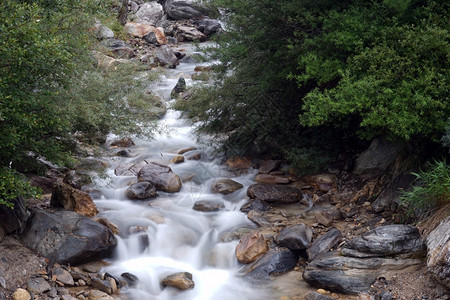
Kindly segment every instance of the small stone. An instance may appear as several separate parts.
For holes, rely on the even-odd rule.
[[[28,280],[27,285],[27,289],[30,293],[39,294],[50,290],[51,287],[50,286],[45,279],[41,277],[36,277],[38,278],[35,278]]]
[[[320,294],[325,295],[329,293],[325,290],[323,289],[319,289],[316,291]]]
[[[57,280],[65,285],[73,286],[74,285],[74,281],[72,275],[67,271],[61,268],[57,268],[53,270],[54,274],[55,276],[56,274],[56,280]]]
[[[21,288],[19,288],[13,293],[12,298],[14,300],[30,300],[31,298],[30,294],[25,290]]]
[[[90,290],[89,293],[88,299],[91,300],[114,300],[114,298],[103,292],[98,290]]]
[[[190,147],[188,148],[184,148],[178,151],[177,154],[181,155],[187,152],[196,150],[198,149],[194,147]]]
[[[198,154],[194,154],[188,157],[187,159],[190,160],[200,160],[201,158],[201,153],[196,153]]]
[[[135,145],[134,141],[131,138],[127,137],[119,140],[116,140],[111,143],[111,146],[116,147],[130,147]]]
[[[314,215],[318,223],[323,225],[327,227],[331,225],[333,222],[333,218],[328,212],[324,211],[316,211]]]
[[[184,156],[178,155],[179,156],[174,156],[176,157],[172,158],[170,162],[176,164],[183,163],[185,160]]]

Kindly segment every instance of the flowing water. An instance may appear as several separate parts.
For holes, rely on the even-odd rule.
[[[132,158],[115,157],[110,159],[111,167],[107,170],[113,181],[108,186],[99,180],[97,184],[105,197],[95,201],[100,211],[99,216],[107,218],[119,227],[118,245],[114,259],[105,271],[117,276],[127,271],[140,279],[135,287],[122,289],[122,293],[129,295],[133,299],[237,299],[274,299],[276,293],[271,284],[256,285],[237,275],[241,266],[236,260],[234,251],[238,241],[230,239],[229,234],[239,228],[252,228],[256,226],[238,209],[245,202],[247,187],[252,184],[256,171],[239,176],[229,172],[220,164],[220,158],[212,156],[209,150],[196,144],[190,124],[186,120],[180,119],[180,112],[169,109],[164,118],[160,121],[170,129],[168,134],[160,134],[152,141],[134,139],[137,145],[132,148]],[[153,161],[170,165],[174,173],[184,177],[195,175],[191,181],[184,183],[180,192],[172,194],[160,192],[157,198],[146,201],[131,201],[126,199],[125,192],[130,183],[136,182],[136,176],[114,176],[114,170],[120,163],[137,163],[144,160]],[[195,63],[182,63],[174,70],[170,70],[157,85],[151,88],[170,103],[170,93],[180,76],[185,76],[188,86],[193,84],[189,76],[194,73]],[[190,272],[196,285],[192,290],[182,291],[171,288],[162,288],[160,283],[163,278],[177,272]],[[210,190],[215,180],[224,178],[230,178],[244,185],[244,188],[229,195],[213,194]],[[197,200],[223,201],[225,208],[217,212],[201,212],[191,209]],[[195,146],[198,150],[186,153],[185,156],[199,152],[203,157],[199,160],[188,160],[179,164],[169,164],[179,150]]]

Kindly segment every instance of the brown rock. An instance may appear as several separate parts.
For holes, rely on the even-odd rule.
[[[243,188],[243,185],[233,180],[229,179],[222,179],[217,181],[212,185],[211,190],[213,193],[228,194]]]
[[[189,155],[187,159],[190,160],[200,160],[202,156],[201,157],[201,153],[198,153],[194,154],[190,156]]]
[[[327,227],[331,225],[333,222],[333,217],[326,211],[316,211],[314,214],[315,218],[318,223],[323,225]]]
[[[103,292],[98,290],[90,290],[89,293],[89,300],[114,300],[114,298]]]
[[[281,164],[282,163],[278,160],[267,160],[262,162],[258,171],[261,174],[267,174],[279,168]]]
[[[259,183],[272,184],[287,184],[291,182],[292,180],[292,178],[284,176],[280,176],[268,174],[259,174],[255,176],[255,181]]]
[[[97,208],[95,204],[89,195],[85,192],[75,189],[69,185],[61,182],[56,182],[53,188],[53,191],[50,202],[51,205],[57,207],[62,207],[67,210],[72,210],[87,217],[95,216],[98,212]]]
[[[54,276],[56,276],[56,280],[64,284],[65,285],[73,286],[74,285],[74,281],[72,275],[67,271],[62,268],[55,268],[53,271]]]
[[[212,67],[210,66],[196,66],[194,69],[195,72],[207,72],[212,70]]]
[[[201,200],[194,203],[193,210],[205,212],[213,212],[218,211],[223,208],[225,207],[223,203],[223,202],[216,200],[211,201],[207,200]]]
[[[179,150],[177,154],[181,155],[187,152],[197,150],[197,148],[193,147],[189,147],[191,148],[184,148],[180,150]]]
[[[111,143],[111,146],[116,147],[130,147],[135,145],[134,141],[131,138],[127,137],[119,140],[116,140]]]
[[[239,262],[246,264],[250,263],[254,261],[259,257],[266,253],[269,249],[268,245],[268,241],[263,235],[256,231],[243,235],[235,249],[235,253],[237,258]]]
[[[134,37],[142,38],[146,35],[152,32],[155,34],[157,41],[160,44],[167,44],[167,40],[163,30],[150,25],[131,22],[129,22],[125,25],[124,29],[125,27],[126,32]]]
[[[181,273],[176,273],[164,278],[161,284],[165,287],[167,286],[176,288],[181,290],[185,290],[194,288],[195,284],[193,280],[192,279],[192,274],[187,272],[179,272]]]
[[[251,160],[245,157],[232,157],[234,158],[229,158],[225,163],[226,166],[228,170],[233,171],[240,171],[250,169],[252,165]]]
[[[303,196],[301,190],[295,187],[280,185],[273,185],[261,184],[257,183],[250,186],[247,191],[247,195],[252,199],[257,199],[271,203],[296,203],[302,200]]]
[[[319,175],[313,175],[302,178],[303,181],[317,189],[324,192],[328,192],[331,190],[336,190],[337,188],[338,179],[336,175],[332,174],[321,174]]]
[[[20,288],[19,288],[13,293],[12,298],[14,300],[30,300],[31,298],[30,294],[24,289]]]
[[[450,217],[447,217],[429,234],[426,240],[428,250],[427,259],[427,266],[429,271],[434,277],[438,281],[450,288]]]
[[[172,158],[170,162],[176,164],[183,163],[185,160],[184,156],[178,155],[179,156],[174,156],[176,157]]]
[[[105,218],[98,218],[100,219],[96,219],[95,221],[105,226],[111,230],[115,235],[117,235],[119,234],[119,230],[118,227],[107,219]]]

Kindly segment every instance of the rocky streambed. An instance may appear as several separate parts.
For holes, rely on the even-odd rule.
[[[184,88],[193,85],[202,72],[210,72],[209,66],[197,63],[190,44],[178,44],[192,40],[206,40],[210,35],[221,31],[220,22],[211,19],[189,1],[168,0],[163,3],[129,1],[129,18],[125,28],[131,38],[127,41],[118,40],[102,24],[96,24],[98,37],[110,52],[95,54],[101,67],[107,68],[134,60],[152,68],[159,65],[169,68],[162,81],[149,88],[166,101],[169,109],[160,122],[169,130],[152,140],[109,137],[103,158],[88,158],[92,164],[105,168],[108,179],[80,170],[50,170],[46,177],[35,178],[49,193],[44,199],[29,201],[27,210],[19,197],[13,210],[0,209],[0,299],[232,299],[238,297],[242,299],[448,299],[450,271],[450,220],[446,211],[425,229],[401,224],[395,214],[399,208],[397,190],[409,175],[398,171],[398,162],[401,158],[401,147],[379,138],[352,163],[340,161],[325,174],[295,177],[283,161],[267,158],[223,157],[196,143],[191,125],[169,107],[173,97],[190,95]]]

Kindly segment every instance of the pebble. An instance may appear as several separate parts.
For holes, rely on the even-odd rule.
[[[31,299],[31,295],[25,290],[21,288],[19,288],[13,293],[12,298],[14,300],[29,300]]]
[[[323,289],[318,289],[317,292],[323,295],[327,295],[329,292]]]

